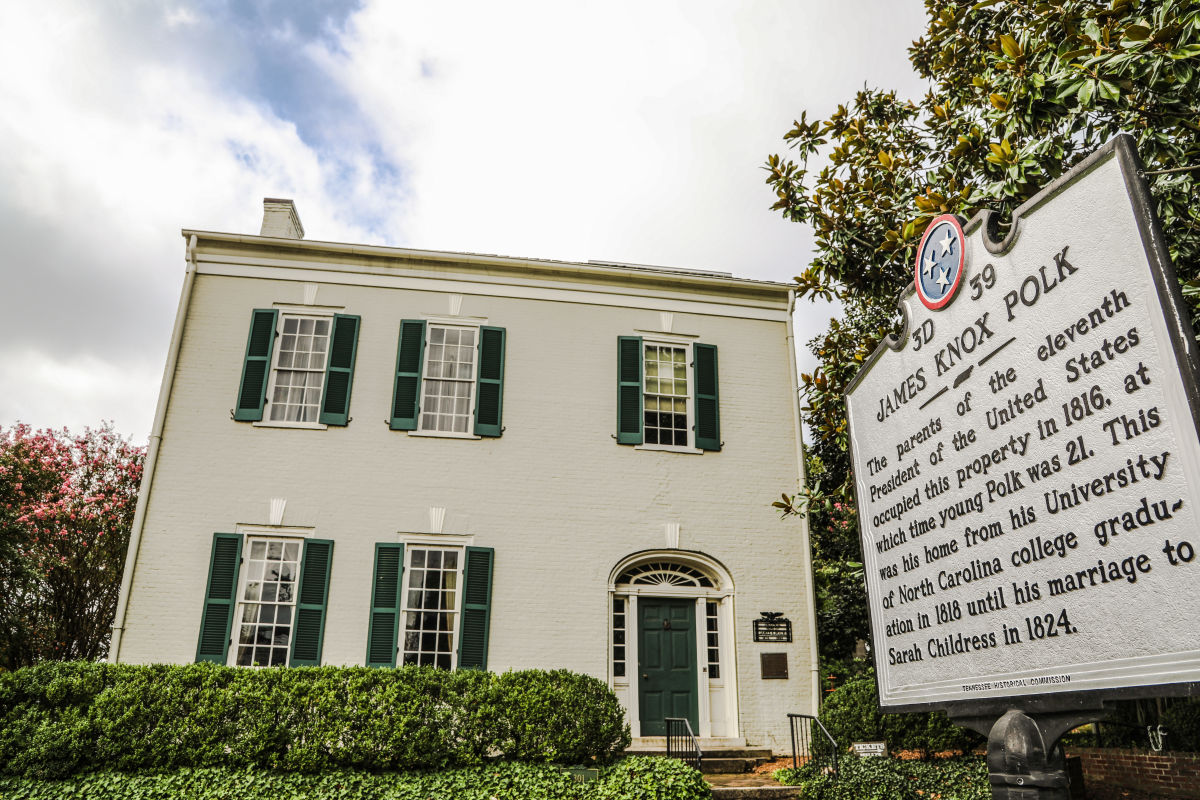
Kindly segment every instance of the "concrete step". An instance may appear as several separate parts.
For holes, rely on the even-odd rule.
[[[700,746],[705,761],[711,758],[722,759],[739,758],[760,760],[764,761],[772,759],[772,751],[768,748],[735,747],[717,746],[708,747],[701,741]],[[662,747],[631,747],[624,752],[629,755],[666,755],[665,743]]]
[[[781,786],[766,775],[707,775],[706,780],[710,784],[713,800],[799,800],[802,796],[798,787]]]
[[[777,785],[775,786],[743,787],[713,787],[711,791],[714,800],[803,800],[799,787],[786,787]]]
[[[701,772],[705,774],[741,774],[750,772],[761,763],[765,763],[765,759],[745,758],[711,758],[705,753],[701,763]]]

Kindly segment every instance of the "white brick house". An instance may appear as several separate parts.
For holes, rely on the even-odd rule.
[[[290,201],[268,201],[262,236],[184,230],[187,270],[151,440],[111,647],[113,660],[127,663],[213,661],[235,665],[430,664],[446,668],[567,668],[606,680],[625,703],[635,736],[662,735],[664,716],[687,716],[699,737],[786,748],[786,712],[812,712],[818,691],[807,529],[800,521],[782,521],[769,504],[801,479],[802,466],[788,286],[717,274],[600,263],[573,263],[306,241]],[[791,620],[791,641],[754,642],[753,621],[768,610]],[[764,678],[761,655],[786,666],[787,678]]]

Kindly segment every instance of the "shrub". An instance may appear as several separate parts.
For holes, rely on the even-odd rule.
[[[593,793],[585,795],[588,799],[603,800],[687,800],[711,797],[711,789],[699,771],[675,759],[648,757],[628,757],[606,772],[597,783]]]
[[[1171,750],[1200,751],[1200,699],[1192,699],[1171,706],[1162,714],[1162,724],[1166,731],[1164,743]]]
[[[629,734],[618,699],[598,679],[565,671],[525,671],[502,674],[412,667],[386,670],[351,667],[245,670],[207,664],[134,666],[87,663],[48,663],[0,675],[0,773],[35,778],[58,778],[99,769],[133,771],[225,766],[311,773],[330,769],[427,770],[483,764],[490,760],[561,763],[610,762],[629,745]]]
[[[985,740],[971,730],[954,725],[942,712],[899,714],[885,714],[880,711],[874,670],[872,669],[850,679],[827,697],[820,713],[821,721],[842,748],[848,748],[853,741],[886,740],[891,750],[916,750],[927,756],[932,753],[949,750],[967,752]]]
[[[654,758],[632,757],[609,769],[596,782],[581,784],[553,765],[506,762],[425,773],[389,774],[336,770],[315,774],[284,773],[211,767],[182,769],[170,772],[130,774],[112,771],[95,772],[63,780],[42,780],[0,777],[0,796],[37,800],[57,800],[66,796],[83,800],[119,797],[131,800],[256,800],[267,796],[281,800],[304,800],[315,797],[325,800],[427,800],[431,798],[453,798],[457,800],[675,800],[698,800],[709,797],[709,789],[698,772],[678,761]]]
[[[926,800],[931,797],[939,797],[943,800],[990,800],[991,793],[985,757],[973,756],[922,761],[875,757],[862,758],[850,756],[839,760],[839,773],[837,781],[808,764],[797,770],[787,769],[776,771],[775,776],[781,783],[801,786],[805,800]]]

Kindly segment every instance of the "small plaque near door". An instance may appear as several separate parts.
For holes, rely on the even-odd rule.
[[[762,679],[788,679],[788,674],[787,653],[760,653],[761,661],[761,675]]]
[[[753,641],[758,642],[787,643],[792,642],[792,621],[782,617],[782,612],[760,612],[761,619],[753,620]]]

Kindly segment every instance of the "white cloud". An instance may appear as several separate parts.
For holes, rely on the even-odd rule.
[[[180,227],[256,232],[263,196],[295,197],[309,238],[584,260],[590,258],[728,270],[742,276],[787,281],[807,262],[811,241],[805,230],[766,210],[772,200],[759,167],[802,108],[827,112],[866,81],[888,85],[908,74],[904,43],[920,33],[921,3],[786,1],[734,4],[705,0],[605,4],[369,1],[341,27],[326,25],[318,43],[287,19],[238,39],[225,6],[178,2],[166,8],[149,0],[100,5],[84,0],[0,4],[0,175],[0,378],[0,423],[82,427],[108,417],[137,438],[147,435],[184,266]],[[256,48],[285,44],[326,84],[282,88]],[[825,311],[803,305],[798,338],[803,341],[824,326]],[[326,127],[324,141],[303,127],[314,118]]]
[[[83,425],[114,417],[120,430],[142,437],[148,433],[158,382],[141,383],[134,401],[127,367],[136,362],[163,365],[184,266],[180,227],[257,232],[263,196],[297,197],[305,224],[330,239],[361,241],[371,238],[368,230],[344,213],[338,188],[347,167],[352,177],[367,168],[352,149],[343,161],[324,160],[298,136],[295,126],[240,96],[230,96],[182,63],[156,57],[154,47],[131,51],[105,29],[107,9],[90,2],[6,5],[0,16],[0,29],[26,31],[0,48],[0,104],[7,110],[0,123],[0,207],[6,254],[0,266],[0,362],[29,364],[34,351],[45,368],[13,373],[0,400],[0,424],[22,420],[40,426]],[[390,186],[359,184],[354,191],[391,203]],[[92,382],[81,381],[84,369],[95,370]],[[64,385],[77,386],[81,391],[64,395]]]

